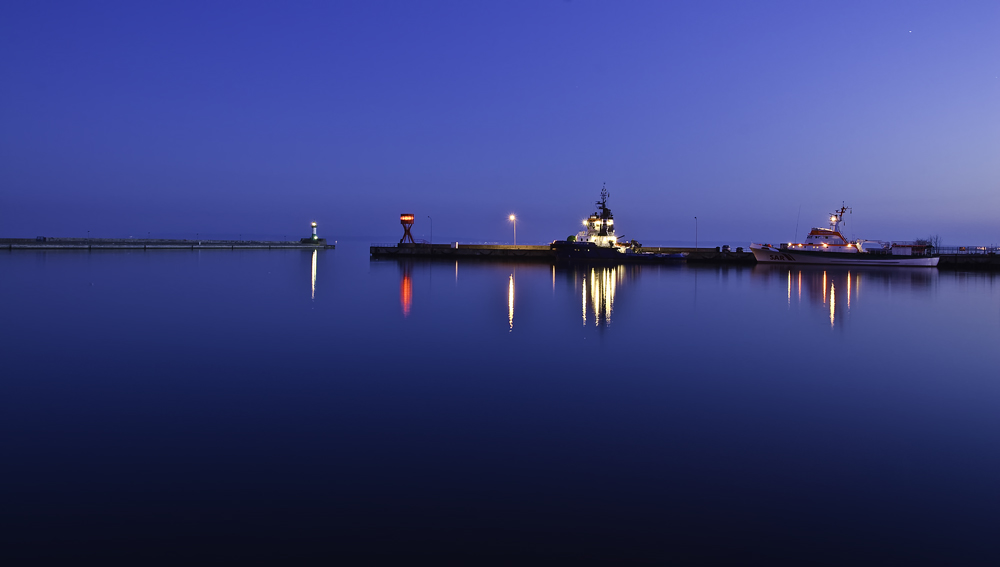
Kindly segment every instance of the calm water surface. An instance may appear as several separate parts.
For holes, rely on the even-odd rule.
[[[77,558],[172,563],[189,560],[345,561],[349,563],[609,563],[708,564],[727,562],[820,565],[899,564],[1000,564],[1000,384],[996,351],[1000,336],[1000,276],[915,269],[627,266],[371,261],[364,243],[345,243],[336,251],[0,252],[0,446],[3,456],[0,517],[6,555],[22,562]]]

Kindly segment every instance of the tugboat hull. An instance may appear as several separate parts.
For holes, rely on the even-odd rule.
[[[621,263],[660,263],[673,260],[683,260],[684,256],[680,254],[661,254],[622,252],[615,248],[597,246],[594,242],[555,241],[550,245],[558,260],[579,260]]]
[[[614,248],[606,247],[601,247],[591,242],[556,241],[552,243],[552,248],[555,252],[558,259],[599,259],[614,260],[623,259],[627,255]]]

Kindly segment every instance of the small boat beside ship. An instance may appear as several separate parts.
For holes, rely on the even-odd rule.
[[[615,230],[613,214],[607,204],[608,194],[606,187],[602,187],[600,200],[596,202],[597,210],[583,221],[584,230],[564,240],[552,241],[551,246],[558,259],[591,260],[605,260],[623,262],[659,262],[684,259],[684,254],[657,254],[640,251],[641,244],[634,240],[620,242]]]
[[[928,244],[917,242],[860,240],[850,241],[842,235],[841,228],[844,214],[851,209],[845,205],[830,215],[830,228],[813,228],[803,243],[782,243],[778,245],[751,243],[750,249],[758,262],[765,263],[894,266],[937,267],[940,258],[929,254],[933,250]]]

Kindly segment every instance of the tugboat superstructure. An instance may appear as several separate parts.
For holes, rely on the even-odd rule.
[[[584,221],[584,230],[563,240],[552,241],[551,248],[556,254],[557,259],[564,260],[604,261],[633,263],[640,262],[659,262],[684,259],[682,254],[657,254],[641,252],[641,244],[634,240],[618,242],[620,237],[616,234],[613,215],[607,204],[609,194],[606,187],[602,187],[600,200],[596,202],[597,210]]]
[[[602,186],[601,199],[596,202],[598,209],[587,218],[584,222],[585,229],[576,235],[576,242],[591,242],[600,247],[609,248],[616,248],[618,244],[617,237],[615,233],[613,214],[607,206],[608,193],[605,186]]]

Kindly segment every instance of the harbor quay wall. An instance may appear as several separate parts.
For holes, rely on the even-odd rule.
[[[966,254],[941,254],[938,266],[939,269],[954,269],[993,270],[1000,270],[1000,254],[993,253],[971,254]]]
[[[527,259],[555,261],[556,255],[549,245],[498,245],[405,243],[403,244],[375,244],[370,247],[370,256],[377,257],[463,258]],[[687,260],[693,262],[736,263],[756,263],[753,254],[749,252],[721,252],[715,248],[682,248],[642,247],[639,252],[675,254],[680,253],[688,253]],[[627,257],[621,260],[628,262]]]
[[[253,249],[263,250],[276,249],[334,249],[335,245],[328,244],[325,239],[304,242],[298,241],[273,241],[150,239],[66,238],[46,238],[33,239],[23,238],[0,238],[0,250],[5,248],[10,251],[17,250],[168,250],[187,249],[191,250],[212,249],[222,250]]]
[[[456,247],[450,244],[405,244],[385,244],[371,245],[370,251],[371,256],[380,257],[414,257],[451,258],[456,257],[499,258],[531,259],[540,260],[555,260],[555,254],[549,245],[486,245],[460,244]]]
[[[687,262],[697,263],[701,262],[706,263],[724,263],[747,264],[755,264],[756,260],[752,252],[746,251],[724,251],[720,248],[694,247],[642,247],[639,251],[653,253],[670,254],[685,253]]]

